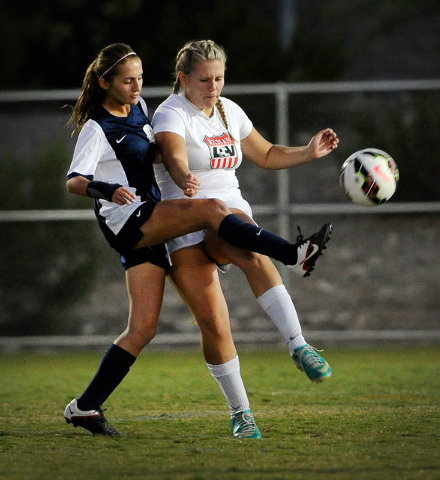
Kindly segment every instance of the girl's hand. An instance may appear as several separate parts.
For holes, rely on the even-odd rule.
[[[197,195],[200,184],[201,183],[199,179],[194,175],[190,173],[189,173],[186,178],[183,187],[184,195],[188,197],[193,197]]]
[[[128,189],[124,187],[119,187],[114,192],[112,197],[112,201],[117,204],[122,205],[134,203],[136,199],[136,195],[134,194]]]
[[[339,140],[336,133],[332,129],[328,128],[321,131],[312,138],[307,147],[311,154],[315,158],[320,158],[328,154],[332,151],[338,147]]]

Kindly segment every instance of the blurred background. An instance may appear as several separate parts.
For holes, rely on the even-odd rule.
[[[14,345],[10,337],[75,336],[105,343],[125,328],[128,310],[124,276],[117,254],[106,245],[92,214],[92,200],[67,194],[64,182],[76,140],[65,125],[80,88],[86,68],[104,46],[116,42],[128,43],[143,59],[145,97],[152,113],[171,91],[175,53],[190,39],[211,38],[224,47],[228,56],[225,94],[244,108],[258,130],[271,142],[285,141],[292,145],[305,145],[316,132],[330,125],[340,136],[340,147],[328,157],[280,175],[246,163],[237,171],[244,197],[255,207],[256,222],[268,229],[295,239],[298,224],[307,237],[328,220],[333,222],[335,231],[328,249],[312,276],[306,279],[292,277],[281,267],[308,338],[320,344],[342,338],[362,340],[351,332],[371,332],[374,340],[413,339],[422,338],[437,341],[440,337],[440,262],[438,252],[440,225],[440,177],[438,172],[440,119],[440,5],[436,0],[415,1],[309,0],[174,1],[108,0],[48,0],[23,7],[19,2],[4,0],[0,3],[0,177],[3,185],[0,200],[0,347]],[[355,151],[368,147],[380,148],[392,155],[400,168],[401,182],[389,205],[349,211],[334,206],[351,206],[339,187],[339,171],[344,160]],[[254,299],[242,273],[235,268],[221,277],[237,342],[280,343],[280,336]],[[198,333],[191,316],[176,293],[168,285],[159,330],[168,339],[179,333],[179,343],[197,341]],[[287,114],[284,132],[280,125],[280,106],[276,85],[287,85],[283,104]],[[265,206],[276,206],[282,193],[292,207],[287,220],[284,212],[265,211]],[[48,218],[47,211],[85,211],[74,220]],[[31,210],[35,215],[20,215]]]

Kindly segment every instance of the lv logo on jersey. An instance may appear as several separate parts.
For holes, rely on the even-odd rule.
[[[235,146],[233,141],[229,134],[225,132],[220,136],[209,137],[205,136],[204,141],[209,147],[211,159],[211,169],[224,169],[233,168],[236,166],[238,159]]]

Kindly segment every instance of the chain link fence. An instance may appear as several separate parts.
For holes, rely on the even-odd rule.
[[[440,229],[440,189],[437,172],[439,117],[434,105],[439,105],[440,81],[249,85],[232,85],[225,88],[224,95],[237,102],[247,113],[260,133],[274,143],[304,145],[322,128],[332,127],[341,139],[340,147],[329,156],[288,171],[264,171],[246,160],[237,172],[243,193],[253,207],[256,221],[268,229],[293,240],[298,224],[306,236],[326,222],[332,220],[335,230],[329,247],[312,276],[306,279],[293,278],[280,266],[308,338],[314,335],[322,342],[338,339],[364,338],[388,341],[394,339],[423,338],[438,341],[440,328],[440,261],[437,254]],[[71,196],[65,191],[65,175],[69,166],[75,142],[66,126],[71,111],[64,105],[74,103],[79,91],[0,92],[0,171],[3,187],[0,202],[0,346],[5,348],[26,337],[31,344],[45,336],[53,343],[106,343],[125,328],[128,306],[123,271],[116,253],[107,246],[94,219],[90,199]],[[380,148],[391,154],[399,166],[402,181],[389,204],[371,208],[353,206],[339,189],[339,170],[344,160],[355,151],[368,147]],[[252,295],[242,273],[234,267],[221,280],[229,308],[235,338],[243,342],[279,342],[281,338]],[[161,316],[158,343],[169,344],[176,334],[179,342],[198,342],[198,331],[180,298],[168,284]],[[146,88],[143,92],[151,113],[169,93],[170,88]]]

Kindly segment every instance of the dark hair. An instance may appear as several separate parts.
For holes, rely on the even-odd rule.
[[[117,74],[120,66],[124,64],[126,60],[124,57],[133,58],[140,58],[135,54],[130,46],[122,43],[116,43],[103,48],[98,54],[95,60],[87,68],[83,81],[81,93],[73,109],[73,112],[68,122],[68,125],[74,125],[73,135],[76,131],[81,129],[90,117],[94,109],[99,105],[101,105],[107,93],[99,86],[99,79],[102,77],[108,81]]]

